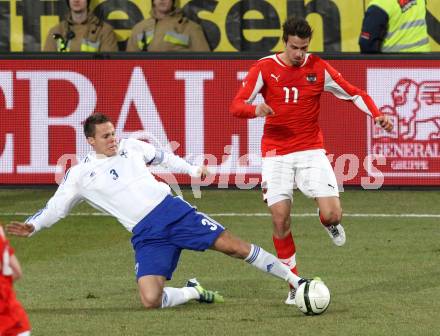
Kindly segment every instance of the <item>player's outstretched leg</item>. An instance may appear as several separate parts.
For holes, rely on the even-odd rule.
[[[248,243],[234,236],[228,231],[223,231],[213,244],[212,248],[233,257],[243,259],[248,263],[266,273],[270,274],[286,281],[295,288],[298,288],[299,282],[303,280],[302,278],[291,272],[288,266],[284,265],[278,258],[256,245]]]
[[[204,289],[196,278],[192,278],[187,281],[186,286],[192,288],[196,289],[199,295],[199,297],[197,300],[201,303],[223,303],[224,299],[222,295],[221,295],[216,291],[208,290]]]
[[[279,261],[275,256],[269,253],[257,245],[251,244],[250,247],[250,251],[248,255],[245,259],[246,262],[250,264],[264,272],[265,272],[282,279],[290,284],[293,288],[297,288],[303,279],[292,272],[291,271],[288,266]]]

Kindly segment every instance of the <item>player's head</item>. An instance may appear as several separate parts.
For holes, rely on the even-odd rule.
[[[310,42],[312,35],[312,30],[310,26],[306,20],[302,18],[298,18],[292,16],[287,19],[283,25],[283,40],[285,44],[285,54],[287,58],[290,63],[297,66],[302,64],[309,47]]]
[[[293,16],[291,16],[284,22],[283,27],[283,39],[286,44],[289,36],[296,36],[302,39],[311,39],[312,35],[312,30],[310,25],[305,19]]]
[[[105,115],[101,113],[94,113],[85,120],[83,129],[88,142],[93,148],[97,154],[104,155],[108,157],[116,155],[118,150],[117,141],[115,134],[115,129],[113,124],[109,118]]]
[[[152,7],[155,13],[164,15],[169,13],[173,11],[176,7],[176,0],[152,0]]]
[[[69,9],[75,12],[81,12],[85,10],[88,10],[91,0],[66,0],[67,5]]]

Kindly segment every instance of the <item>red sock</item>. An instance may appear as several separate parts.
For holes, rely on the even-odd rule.
[[[277,253],[277,257],[285,264],[289,267],[294,274],[298,275],[296,264],[295,253],[296,255],[296,250],[292,234],[290,232],[285,238],[279,239],[273,236],[273,242]]]
[[[321,213],[319,211],[319,216],[321,224],[325,226],[327,226],[325,222],[325,220]]]
[[[331,223],[327,222],[327,220],[323,217],[321,213],[319,211],[319,216],[321,224],[326,227],[328,227],[332,225]]]

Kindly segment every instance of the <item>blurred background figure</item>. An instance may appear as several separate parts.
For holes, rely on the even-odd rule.
[[[69,9],[69,13],[67,17],[49,31],[43,51],[52,52],[111,52],[118,51],[117,40],[112,27],[89,11],[90,0],[66,0]]]
[[[25,336],[30,335],[30,324],[26,313],[20,303],[16,298],[13,286],[14,281],[18,280],[22,274],[21,267],[17,258],[14,253],[14,251],[7,240],[2,226],[0,224],[0,336]]]
[[[360,49],[362,53],[371,53],[420,52],[431,52],[428,35],[426,20],[426,0],[372,0],[369,4],[363,20],[362,29],[359,41]]]
[[[130,37],[127,44],[127,51],[146,51],[159,52],[180,51],[206,52],[211,51],[201,26],[185,17],[181,9],[177,7],[175,0],[152,0],[152,4],[151,17],[140,22],[134,26]]]

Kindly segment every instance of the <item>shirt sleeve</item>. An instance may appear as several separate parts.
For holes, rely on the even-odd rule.
[[[374,118],[383,115],[378,109],[376,105],[370,96],[364,91],[354,86],[344,79],[340,73],[326,62],[324,61],[325,67],[325,78],[324,91],[330,92],[339,99],[348,100],[352,101],[360,110]]]
[[[46,38],[45,44],[43,50],[43,51],[48,52],[56,52],[57,50],[57,45],[56,41],[53,37],[55,30],[53,27],[49,32]]]
[[[372,5],[367,10],[364,16],[362,26],[362,30],[359,39],[359,43],[360,49],[362,53],[379,53],[381,49],[382,42],[387,32],[387,27],[389,18],[387,13],[382,9],[378,6]]]
[[[137,35],[144,32],[143,31],[141,28],[140,24],[145,21],[141,21],[141,22],[137,24],[133,27],[129,38],[127,42],[126,49],[127,52],[137,52],[142,51],[139,47],[137,41]]]
[[[118,51],[118,47],[117,40],[116,36],[112,28],[109,24],[105,23],[104,24],[102,30],[101,44],[100,49],[101,52],[114,52]]]
[[[262,72],[260,67],[257,63],[251,67],[246,77],[243,81],[241,86],[237,94],[233,100],[230,107],[230,111],[235,117],[244,118],[254,118],[257,116],[255,114],[256,106],[251,104],[255,98],[262,88],[263,88],[264,84]]]
[[[75,166],[67,171],[62,182],[53,196],[47,203],[45,207],[37,212],[26,220],[26,223],[29,223],[33,225],[35,229],[32,235],[44,228],[48,228],[66,216],[75,205],[81,201],[81,198],[79,193],[77,184],[79,173],[79,167]]]
[[[190,46],[189,50],[191,51],[198,52],[207,52],[211,51],[209,45],[207,41],[202,27],[196,23],[194,23],[193,28],[191,31],[191,35]]]
[[[167,152],[156,148],[152,145],[148,143],[138,140],[133,140],[137,142],[141,149],[143,154],[144,160],[147,165],[160,165],[164,167],[168,168],[177,173],[181,173],[188,174],[193,177],[200,177],[200,167],[192,165],[182,158],[172,153]]]

